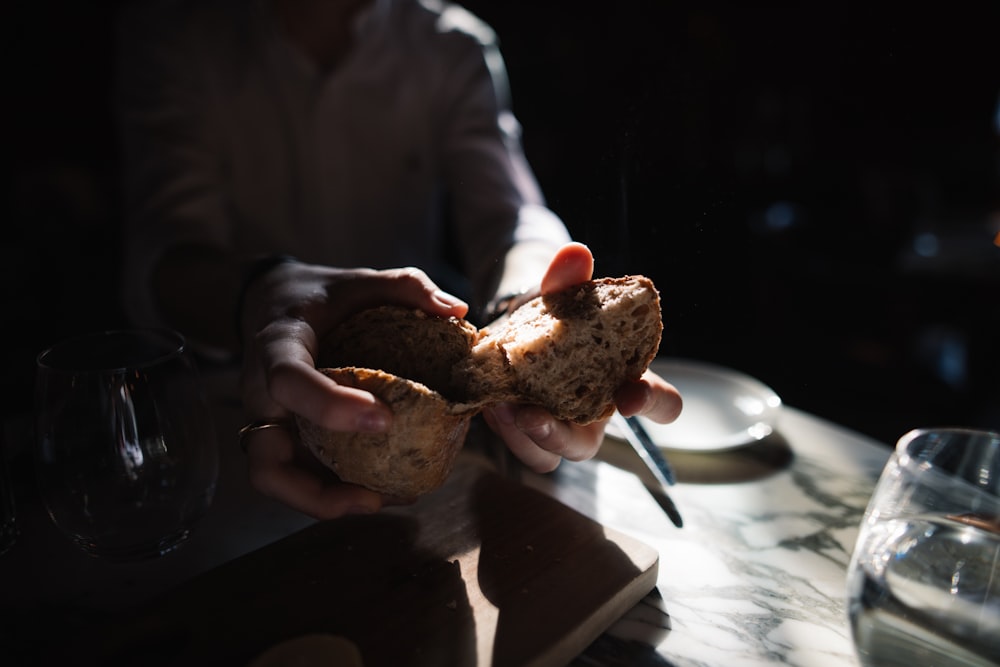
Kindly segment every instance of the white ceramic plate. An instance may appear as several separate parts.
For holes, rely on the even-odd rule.
[[[674,423],[664,425],[639,417],[652,440],[662,448],[697,451],[718,451],[749,445],[769,435],[775,430],[782,405],[781,399],[771,388],[749,375],[724,367],[697,361],[666,358],[657,358],[651,365],[651,369],[678,388],[684,401],[682,413]]]

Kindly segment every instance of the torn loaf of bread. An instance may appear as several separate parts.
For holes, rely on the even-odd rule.
[[[335,382],[368,390],[392,408],[394,416],[390,432],[374,434],[332,432],[299,418],[301,441],[342,479],[395,497],[416,497],[443,484],[463,443],[472,416],[485,406],[500,402],[528,403],[544,407],[559,419],[585,424],[609,417],[615,409],[614,393],[625,381],[639,379],[657,353],[662,333],[659,296],[652,282],[641,275],[592,280],[527,302],[500,323],[478,330],[464,319],[436,317],[403,307],[385,306],[363,311],[343,323],[323,341],[318,366]]]

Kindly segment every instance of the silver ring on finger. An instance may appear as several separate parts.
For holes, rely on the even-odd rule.
[[[247,448],[247,439],[252,434],[261,431],[274,428],[281,428],[285,429],[291,433],[295,430],[292,420],[257,420],[249,423],[244,426],[239,430],[238,435],[240,449],[246,454]]]

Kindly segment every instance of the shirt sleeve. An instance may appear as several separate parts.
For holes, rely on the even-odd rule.
[[[519,124],[510,108],[505,65],[497,44],[480,30],[476,39],[465,39],[466,53],[454,62],[446,84],[448,105],[442,112],[444,141],[444,175],[451,198],[454,225],[466,272],[473,284],[476,299],[483,304],[493,297],[504,255],[514,244],[537,243],[549,245],[554,250],[571,240],[566,226],[546,205],[540,188],[523,152]],[[535,282],[541,278],[539,274],[526,279]]]
[[[198,50],[202,44],[196,23],[187,17],[166,12],[155,3],[132,3],[119,17],[118,64],[115,101],[121,146],[124,212],[122,286],[124,307],[131,320],[138,325],[156,326],[163,324],[154,303],[150,284],[154,265],[168,248],[189,244],[227,247],[230,237],[217,148],[218,133],[213,132],[207,108],[211,99],[200,76],[203,66]]]

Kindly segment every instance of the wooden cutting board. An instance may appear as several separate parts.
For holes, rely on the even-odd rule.
[[[530,666],[566,664],[655,586],[659,555],[649,546],[603,527],[542,493],[503,478],[482,465],[466,461],[459,465],[443,488],[407,508],[319,523],[196,578],[150,606],[116,622],[118,630],[64,644],[67,654],[105,656],[113,664],[248,665],[269,648],[296,637],[318,633],[346,638],[359,649],[365,667],[428,665]]]

